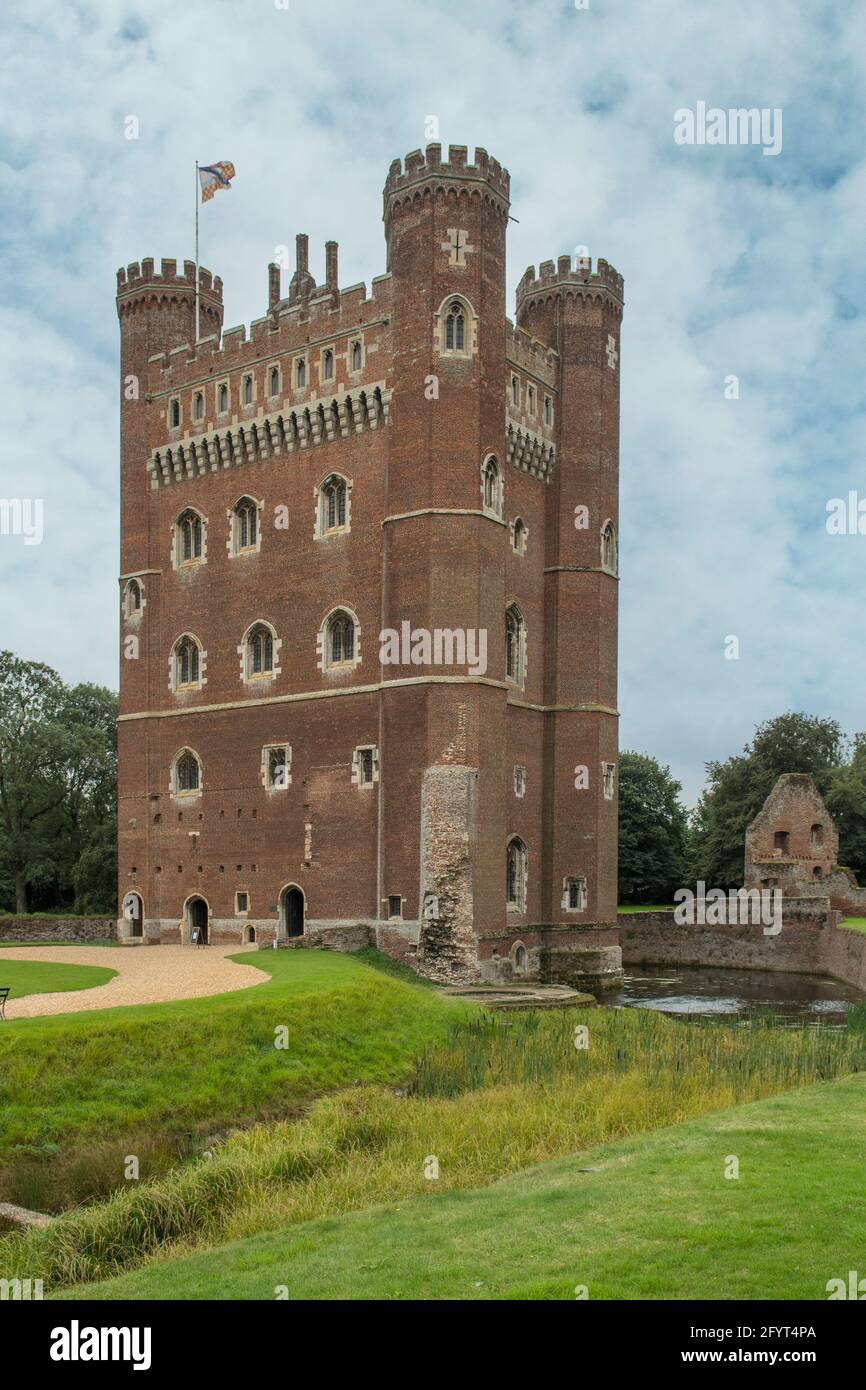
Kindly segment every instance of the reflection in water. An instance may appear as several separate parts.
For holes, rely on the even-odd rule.
[[[609,1007],[640,1007],[680,1016],[696,1015],[746,1018],[756,1014],[773,1014],[781,1024],[811,1022],[839,1027],[845,1024],[848,1006],[865,998],[860,990],[830,977],[789,973],[690,966],[627,965],[624,988],[599,997],[599,1002]]]

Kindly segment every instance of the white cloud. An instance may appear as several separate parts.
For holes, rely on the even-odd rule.
[[[0,495],[45,494],[46,542],[29,550],[0,537],[2,644],[57,666],[67,678],[116,683],[117,451],[115,268],[146,255],[191,256],[195,160],[233,159],[237,182],[202,213],[202,261],[224,277],[227,327],[261,314],[273,248],[308,230],[315,274],[322,279],[324,240],[339,239],[342,284],[371,279],[384,269],[380,192],[391,159],[425,143],[425,117],[439,116],[441,141],[484,146],[511,169],[514,204],[508,258],[509,296],[526,266],[588,244],[627,277],[622,362],[621,690],[622,742],[670,761],[694,798],[705,761],[741,747],[757,720],[799,704],[859,726],[864,665],[859,596],[866,538],[827,538],[823,526],[826,499],[866,485],[862,461],[863,275],[861,249],[866,172],[861,145],[866,18],[861,5],[772,0],[751,7],[663,1],[646,6],[551,3],[353,3],[203,3],[132,8],[113,0],[41,11],[6,0],[2,48],[2,231],[5,290],[0,330],[0,369],[7,419],[0,465]],[[675,147],[672,113],[701,99],[712,105],[784,108],[784,151],[770,160],[756,148]],[[740,635],[740,661],[723,660],[726,634]],[[140,140],[124,140],[123,121],[131,113],[141,121]],[[723,399],[726,374],[740,376],[740,400]]]

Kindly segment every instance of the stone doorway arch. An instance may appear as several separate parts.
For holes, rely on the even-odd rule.
[[[144,915],[143,902],[140,894],[134,891],[130,891],[124,896],[122,911],[123,917],[128,924],[127,935],[129,939],[140,939],[143,935],[143,919]]]
[[[190,944],[197,945],[207,945],[209,941],[209,910],[207,902],[199,896],[194,896],[187,901],[186,908],[187,933]]]
[[[280,897],[280,909],[279,934],[282,939],[289,939],[304,936],[305,926],[305,899],[302,890],[296,885],[289,885],[282,890]]]

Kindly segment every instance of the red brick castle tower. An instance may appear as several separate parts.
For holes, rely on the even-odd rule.
[[[129,940],[285,941],[350,949],[370,941],[440,980],[536,975],[599,987],[616,982],[616,682],[619,276],[605,264],[546,263],[520,281],[517,328],[505,316],[505,242],[509,203],[509,174],[480,148],[469,164],[466,148],[432,145],[391,165],[383,196],[389,269],[371,287],[339,288],[336,243],[327,243],[325,284],[314,282],[303,236],[286,298],[271,265],[267,313],[250,327],[222,331],[221,284],[201,270],[202,340],[194,344],[194,266],[146,261],[117,273],[122,347],[122,487],[119,933]]]

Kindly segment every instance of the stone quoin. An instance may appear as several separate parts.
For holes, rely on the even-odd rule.
[[[371,283],[339,288],[337,244],[327,243],[325,282],[315,283],[303,234],[286,295],[278,266],[269,265],[267,311],[249,328],[223,329],[222,282],[201,267],[199,342],[194,325],[195,265],[144,259],[116,275],[121,344],[121,503],[119,789],[119,937],[130,942],[270,942],[352,949],[369,942],[438,980],[537,978],[601,988],[622,978],[617,932],[617,652],[619,379],[623,280],[607,262],[563,256],[526,271],[518,285],[515,323],[504,312],[510,174],[483,150],[433,145],[392,163],[383,192],[387,269]],[[382,634],[408,631],[447,662],[382,661]]]

